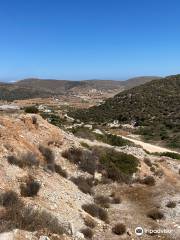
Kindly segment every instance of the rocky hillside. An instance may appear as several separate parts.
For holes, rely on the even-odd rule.
[[[180,84],[180,75],[176,75],[174,76],[170,76],[163,79],[154,80],[145,84],[123,92],[118,94],[114,97],[108,100],[103,104],[99,106],[90,108],[90,109],[82,111],[78,111],[71,115],[75,116],[74,117],[86,122],[91,121],[102,123],[105,122],[111,122],[114,120],[118,120],[122,123],[135,123],[136,126],[143,126],[139,133],[145,135],[147,139],[162,140],[166,141],[170,147],[180,148],[180,138],[179,134],[180,130]]]
[[[139,239],[133,231],[140,224],[147,229],[172,229],[172,233],[151,235],[147,233],[141,238],[144,240],[166,239],[178,240],[180,224],[179,186],[180,178],[178,166],[178,160],[174,160],[167,157],[152,156],[146,153],[140,148],[133,146],[114,147],[107,144],[92,142],[88,144],[82,140],[50,124],[38,115],[29,114],[25,115],[0,115],[0,192],[0,239],[13,240],[50,240],[78,240],[87,239],[102,240],[111,239],[116,240],[121,239]]]
[[[95,80],[75,81],[57,80],[45,79],[47,80],[41,79],[27,79],[23,80],[10,84],[0,83],[0,100],[10,100],[10,101],[18,99],[25,99],[41,97],[47,97],[56,95],[73,94],[79,94],[83,93],[87,94],[92,91],[115,91],[115,94],[127,88],[130,88],[144,83],[145,82],[150,81],[157,77],[141,77],[139,78],[132,79],[125,81],[101,80]]]

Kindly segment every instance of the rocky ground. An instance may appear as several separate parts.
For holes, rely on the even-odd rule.
[[[34,115],[30,114],[24,115],[13,114],[11,115],[0,115],[0,196],[10,191],[14,191],[21,200],[21,207],[18,211],[25,217],[28,211],[27,217],[32,219],[27,224],[19,223],[18,213],[16,211],[14,222],[10,224],[11,221],[6,219],[7,206],[0,204],[0,240],[8,239],[19,240],[26,239],[31,240],[83,239],[88,237],[83,235],[81,230],[86,227],[85,220],[89,216],[95,223],[93,240],[139,239],[134,230],[138,225],[145,229],[167,229],[171,230],[171,234],[143,234],[140,239],[165,239],[178,240],[180,235],[180,188],[179,161],[164,157],[152,156],[146,153],[142,148],[134,147],[113,147],[106,144],[76,138],[71,134],[67,133],[43,120],[39,115]],[[80,176],[87,177],[92,177],[90,174],[79,169],[78,166],[65,158],[62,153],[67,149],[72,148],[86,148],[81,146],[83,140],[89,145],[113,148],[117,151],[134,155],[139,159],[140,163],[138,170],[134,177],[134,181],[129,184],[113,182],[96,184],[93,188],[94,194],[83,193],[71,180],[71,178]],[[95,217],[91,216],[81,208],[85,204],[90,204],[94,202],[94,196],[100,194],[112,199],[112,192],[115,192],[121,200],[118,204],[111,203],[107,210],[109,217],[109,222],[105,222]],[[31,176],[41,186],[36,196],[23,196],[20,187]],[[50,149],[54,157],[53,164],[61,166],[62,170],[66,170],[66,176],[50,170],[47,165],[42,149],[40,152],[40,146]],[[160,210],[163,214],[163,218],[154,220],[151,218],[147,217],[147,212],[153,209]],[[112,230],[113,226],[119,222],[125,224],[126,228],[122,235],[113,234]],[[143,184],[137,179],[142,179],[147,176],[153,176],[156,184],[152,185]],[[37,218],[37,214],[40,220],[44,215],[46,219],[41,221],[45,223],[44,226],[32,226],[32,222]],[[14,156],[18,159],[22,159],[27,163],[22,166],[9,160],[9,156]],[[175,206],[171,207],[166,206],[171,201],[175,202]],[[38,160],[38,164],[34,164],[35,160]],[[31,165],[26,162],[30,160]],[[59,233],[61,228],[63,233]]]

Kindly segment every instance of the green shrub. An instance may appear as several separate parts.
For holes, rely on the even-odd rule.
[[[131,178],[132,174],[136,172],[138,169],[138,159],[132,155],[121,152],[119,152],[112,150],[107,150],[105,151],[100,156],[100,162],[106,170],[108,178],[109,178],[115,181],[127,181]]]
[[[35,106],[27,106],[29,107],[25,107],[24,111],[27,113],[32,113],[37,114],[39,112],[37,107]]]
[[[164,156],[169,157],[173,159],[177,159],[180,160],[180,154],[172,152],[164,152],[160,154],[160,156]]]
[[[124,146],[128,145],[130,146],[135,145],[130,141],[126,140],[119,136],[112,134],[105,134],[103,135],[99,134],[95,134],[97,140],[98,140],[113,146]]]

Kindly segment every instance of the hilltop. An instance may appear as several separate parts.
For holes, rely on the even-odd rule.
[[[109,93],[113,96],[119,92],[123,91],[124,89],[133,87],[144,83],[158,77],[140,77],[138,78],[132,79],[125,81],[103,80],[91,80],[73,81],[69,80],[38,79],[32,78],[26,79],[12,83],[0,83],[0,100],[6,100],[11,101],[19,99],[24,99],[44,97],[50,97],[60,95],[71,95],[84,94],[86,95],[90,93],[94,92],[98,94],[103,94],[105,95]]]
[[[94,121],[92,122],[104,123],[111,122],[114,120],[119,120],[120,123],[132,123],[140,127],[139,133],[144,135],[148,139],[162,140],[167,142],[171,147],[180,148],[180,138],[179,134],[180,126],[180,75],[174,75],[161,79],[157,79],[147,83],[122,92],[111,98],[107,100],[102,104],[100,106],[96,106],[83,111],[77,111],[71,114],[74,117],[83,121],[87,122]]]

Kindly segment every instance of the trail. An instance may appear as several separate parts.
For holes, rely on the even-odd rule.
[[[157,153],[164,152],[171,152],[178,153],[178,152],[170,150],[167,148],[162,147],[148,143],[142,142],[144,141],[134,139],[127,137],[119,135],[118,136],[122,137],[122,138],[130,141],[136,144],[137,145],[139,145],[143,147],[143,149],[144,149],[150,152],[150,153],[159,152]]]

